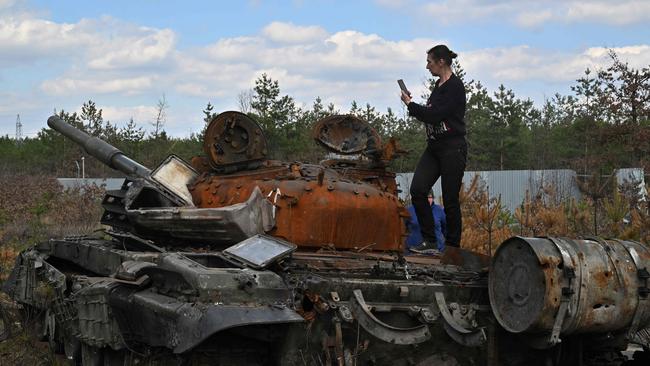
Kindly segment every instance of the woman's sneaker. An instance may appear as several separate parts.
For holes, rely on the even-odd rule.
[[[439,256],[442,254],[437,248],[437,245],[433,243],[427,241],[423,241],[422,243],[417,246],[409,248],[410,251],[415,253],[422,254],[430,255]]]

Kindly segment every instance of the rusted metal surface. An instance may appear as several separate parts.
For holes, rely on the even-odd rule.
[[[249,168],[256,166],[255,162],[265,159],[268,153],[267,148],[267,142],[262,130],[257,123],[245,114],[233,111],[229,111],[220,114],[213,118],[206,130],[203,146],[209,162],[214,169],[225,171],[231,171]]]
[[[396,157],[408,152],[401,148],[396,138],[390,138],[388,142],[384,144],[375,130],[365,121],[353,115],[332,115],[324,118],[318,121],[314,126],[312,130],[312,136],[316,142],[330,151],[341,155],[361,154],[371,159],[371,166],[376,167],[381,167],[385,166]]]
[[[368,168],[367,163],[345,160],[345,161],[333,159],[335,160],[326,160],[320,163],[325,167],[333,169],[335,171],[343,178],[366,183],[379,187],[382,191],[389,192],[395,192],[392,194],[398,195],[395,175],[396,174],[379,168]]]
[[[566,300],[568,310],[561,324],[561,333],[565,335],[581,333],[604,333],[610,331],[624,331],[634,325],[636,329],[650,324],[650,313],[647,308],[647,277],[644,278],[645,269],[650,268],[650,251],[638,243],[622,241],[607,241],[600,239],[583,239],[579,240],[542,238],[512,238],[501,245],[495,254],[490,271],[490,298],[496,318],[505,329],[514,333],[544,333],[552,330],[558,316],[562,316],[561,303]]]
[[[242,141],[232,139],[244,132],[232,133],[233,129],[244,128],[255,123],[235,112],[226,112],[215,117],[205,135],[205,149],[208,159],[195,158],[192,163],[202,174],[189,188],[193,201],[198,207],[207,208],[225,207],[244,202],[257,186],[274,206],[273,217],[276,225],[266,232],[304,247],[319,248],[330,245],[337,249],[402,250],[402,245],[407,234],[404,220],[409,215],[398,198],[394,173],[386,171],[384,165],[378,163],[392,158],[401,151],[393,139],[384,148],[377,133],[364,121],[354,116],[329,116],[318,122],[312,131],[316,141],[330,150],[342,154],[364,154],[372,160],[328,160],[319,165],[270,161],[261,162],[252,169],[239,169],[251,159],[261,159],[266,153],[255,155],[248,152],[244,160]],[[235,159],[228,160],[236,149],[224,150],[222,145],[227,142],[231,144],[236,143],[239,149]],[[237,172],[226,173],[217,167],[226,165],[238,166]],[[211,170],[206,167],[206,160],[215,169]],[[252,136],[251,127],[245,133]],[[265,150],[258,146],[256,153]]]
[[[312,130],[312,136],[316,141],[330,151],[341,154],[350,154],[373,153],[382,145],[379,135],[363,120],[353,115],[332,115],[324,118],[318,121]]]
[[[275,228],[268,232],[303,247],[319,248],[329,244],[341,249],[351,249],[369,246],[373,250],[401,250],[406,231],[404,219],[408,214],[394,192],[394,186],[381,186],[341,176],[337,170],[311,164],[286,163],[274,165],[270,164],[259,170],[223,175],[203,175],[190,189],[195,204],[200,207],[222,207],[240,203],[247,199],[255,187],[259,187],[264,195],[275,205]]]

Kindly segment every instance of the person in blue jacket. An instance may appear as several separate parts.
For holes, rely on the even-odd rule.
[[[437,249],[440,252],[444,251],[445,246],[446,226],[446,219],[444,209],[439,205],[435,204],[433,195],[431,192],[428,196],[428,201],[432,211],[434,223]],[[407,209],[410,215],[410,219],[407,223],[407,227],[409,231],[409,236],[407,237],[406,244],[407,249],[413,247],[417,247],[424,241],[420,230],[420,226],[413,205],[409,205]]]

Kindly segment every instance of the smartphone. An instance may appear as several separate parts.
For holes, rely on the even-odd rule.
[[[402,79],[398,79],[400,80],[397,80],[399,86],[401,90],[405,93],[410,96],[411,94],[409,90],[406,87]]]

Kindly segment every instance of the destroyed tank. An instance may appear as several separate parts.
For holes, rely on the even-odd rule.
[[[637,242],[592,238],[513,237],[500,245],[492,259],[457,248],[447,248],[443,256],[404,255],[407,212],[399,198],[394,174],[385,169],[389,161],[402,152],[394,139],[384,143],[366,122],[352,115],[330,116],[315,123],[312,137],[330,152],[331,158],[318,164],[271,161],[265,134],[250,116],[236,112],[224,112],[211,120],[204,137],[204,154],[188,163],[173,155],[152,170],[132,160],[116,148],[69,125],[54,115],[47,124],[82,146],[91,155],[127,176],[120,189],[105,192],[101,222],[106,229],[104,235],[54,238],[21,252],[3,290],[22,306],[35,335],[49,342],[54,351],[64,353],[71,364],[100,365],[599,365],[648,364],[650,249]],[[634,361],[626,361],[622,354],[632,342],[641,345]]]

